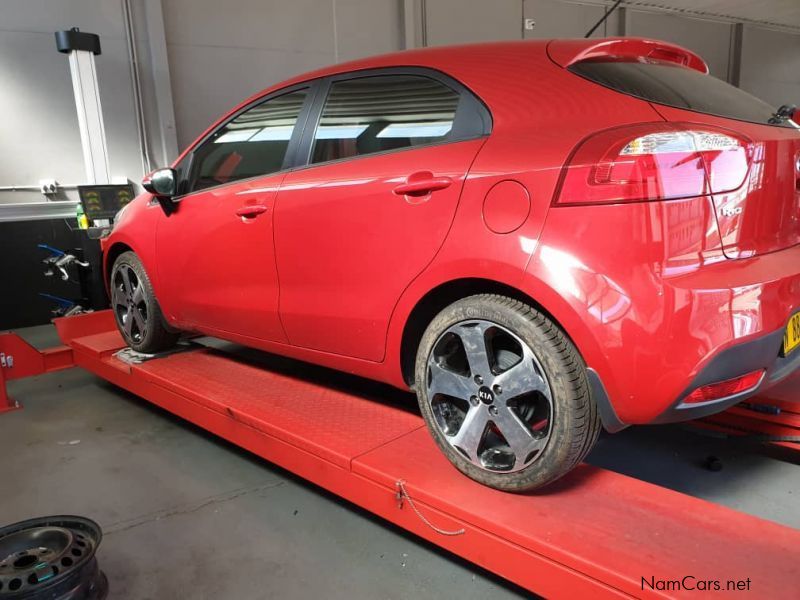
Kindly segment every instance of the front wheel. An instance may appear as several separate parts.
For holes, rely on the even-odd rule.
[[[415,368],[416,389],[422,414],[436,442],[451,462],[463,473],[484,485],[503,490],[521,492],[541,487],[561,477],[583,460],[597,440],[601,425],[596,407],[590,396],[584,363],[571,341],[550,319],[522,302],[498,295],[476,295],[455,302],[434,318],[424,334],[418,350]]]
[[[118,328],[125,341],[133,350],[144,353],[155,353],[166,350],[174,346],[178,339],[178,333],[171,331],[167,328],[148,276],[141,262],[135,253],[129,251],[121,254],[115,261],[112,269],[110,281],[111,303]]]

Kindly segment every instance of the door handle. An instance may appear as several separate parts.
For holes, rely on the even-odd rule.
[[[243,206],[236,210],[236,215],[245,219],[250,219],[254,218],[268,210],[268,206],[259,204],[249,205]]]
[[[444,176],[434,176],[430,173],[425,173],[424,176],[415,177],[416,174],[411,175],[404,184],[399,185],[392,190],[397,195],[422,196],[438,190],[442,190],[452,185],[453,181],[450,177]]]

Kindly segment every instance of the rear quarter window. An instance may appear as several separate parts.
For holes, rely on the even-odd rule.
[[[569,71],[594,82],[622,93],[655,103],[721,117],[761,124],[794,127],[790,122],[769,123],[776,110],[770,105],[742,90],[714,77],[683,66],[663,63],[585,61],[569,66]]]

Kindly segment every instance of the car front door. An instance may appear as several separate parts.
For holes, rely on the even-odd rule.
[[[176,200],[176,212],[159,220],[156,233],[159,279],[167,297],[173,300],[165,307],[183,327],[211,333],[231,333],[256,339],[282,341],[286,340],[278,315],[278,285],[273,242],[273,219],[276,194],[299,140],[298,122],[310,105],[308,87],[286,91],[247,107],[203,140],[179,168],[183,195]]]
[[[275,227],[276,254],[281,285],[280,304],[281,320],[291,345],[375,361],[383,359],[388,324],[393,309],[402,292],[436,255],[452,223],[465,177],[490,127],[488,112],[467,90],[441,76],[413,70],[401,73],[353,74],[336,77],[324,83],[319,95],[326,100],[313,110],[301,148],[308,158],[309,166],[291,171],[283,181],[276,204]]]

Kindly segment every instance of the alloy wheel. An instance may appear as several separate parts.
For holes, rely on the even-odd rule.
[[[149,315],[143,283],[129,264],[119,264],[114,274],[112,282],[112,302],[114,311],[118,321],[128,340],[137,343],[142,341],[147,333],[149,322]]]
[[[540,362],[528,344],[507,328],[486,320],[467,320],[451,326],[437,340],[427,360],[427,399],[436,423],[447,442],[469,461],[483,469],[495,472],[516,472],[532,464],[542,453],[551,435],[553,411],[552,391]]]

